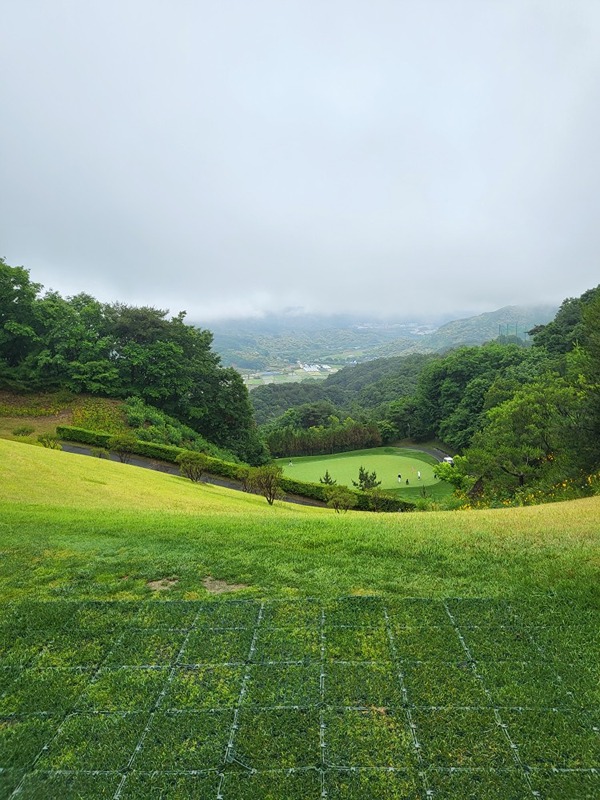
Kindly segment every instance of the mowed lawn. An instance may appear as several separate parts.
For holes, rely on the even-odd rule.
[[[162,798],[226,800],[439,800],[590,800],[600,797],[600,498],[536,507],[491,511],[373,514],[267,503],[263,498],[134,467],[0,440],[0,659],[0,798]]]
[[[282,467],[285,476],[303,481],[318,483],[327,470],[337,484],[352,487],[352,481],[357,481],[360,466],[371,472],[375,471],[381,484],[380,489],[385,490],[403,488],[407,486],[431,486],[439,482],[434,473],[434,466],[438,463],[436,459],[421,451],[392,447],[383,447],[336,454],[278,459],[277,463]]]

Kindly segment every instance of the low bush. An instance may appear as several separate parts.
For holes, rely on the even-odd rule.
[[[35,432],[35,428],[27,425],[21,425],[11,431],[14,436],[27,436]]]
[[[58,450],[63,450],[59,440],[59,437],[56,435],[48,433],[44,433],[37,437],[38,441],[42,446],[46,448]]]

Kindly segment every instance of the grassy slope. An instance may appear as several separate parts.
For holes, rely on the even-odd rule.
[[[333,511],[278,503],[272,508],[261,498],[132,467],[0,440],[0,462],[4,466],[0,491],[0,597],[69,597],[132,598],[151,595],[147,581],[177,575],[179,581],[168,597],[206,597],[200,581],[207,575],[250,585],[240,596],[331,596],[354,593],[379,593],[404,596],[526,596],[552,593],[594,603],[598,602],[600,498],[544,506],[488,511],[377,515],[356,512],[338,516]]]

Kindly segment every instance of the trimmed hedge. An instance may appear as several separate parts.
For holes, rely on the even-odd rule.
[[[71,426],[57,426],[56,431],[61,440],[82,443],[92,447],[108,449],[108,443],[113,434],[95,432]],[[132,452],[137,455],[153,458],[176,464],[178,456],[189,451],[180,447],[137,440]],[[315,484],[282,477],[280,485],[284,492],[326,503],[325,493],[327,486],[323,484]],[[208,455],[206,471],[210,474],[242,482],[247,478],[249,466],[225,461]],[[412,511],[415,506],[411,503],[383,495],[378,502],[380,512]],[[371,511],[371,500],[368,493],[355,491],[358,510]]]
[[[175,446],[145,441],[137,439],[132,453],[138,455],[157,459],[176,464],[179,456],[186,452],[196,452]],[[59,437],[64,440],[81,443],[95,447],[108,448],[112,434],[99,433],[71,426],[57,426],[56,430]],[[207,455],[207,471],[216,475],[242,481],[248,469],[247,465],[229,462]]]
[[[107,433],[100,433],[72,426],[57,426],[56,431],[57,435],[63,440],[77,442],[89,445],[95,447],[107,448],[109,439],[115,434]]]

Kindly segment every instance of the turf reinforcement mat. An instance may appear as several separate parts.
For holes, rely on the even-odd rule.
[[[5,604],[0,612],[0,798],[186,798],[218,800],[400,799],[505,800],[525,798],[588,800],[600,798],[600,612],[557,601],[439,600],[351,597],[334,600],[91,602],[22,602]]]

